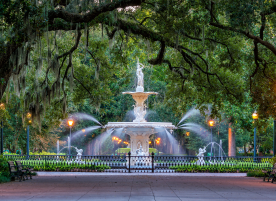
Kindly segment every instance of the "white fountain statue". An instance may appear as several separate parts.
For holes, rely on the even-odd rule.
[[[144,92],[144,75],[142,70],[144,67],[143,65],[139,63],[139,58],[137,61],[137,69],[136,73],[137,77],[137,83],[136,92]]]
[[[157,92],[144,92],[144,75],[142,70],[145,68],[137,59],[137,67],[136,71],[137,79],[137,86],[135,92],[123,92],[123,94],[130,94],[136,102],[134,106],[134,111],[135,119],[131,122],[109,122],[104,128],[110,129],[123,128],[123,133],[124,133],[130,136],[130,141],[129,145],[131,149],[131,156],[137,156],[138,154],[137,149],[142,150],[146,157],[150,155],[149,150],[149,139],[150,135],[157,133],[157,128],[160,132],[160,128],[166,129],[172,131],[177,128],[171,123],[167,122],[148,122],[144,119],[147,112],[146,107],[144,103],[148,96],[152,94],[157,95]],[[139,152],[140,155],[143,152]]]
[[[204,149],[200,148],[199,147],[199,152],[197,156],[198,158],[197,162],[196,163],[197,165],[201,165],[205,164],[204,158],[204,154],[206,151],[206,147],[202,148]]]
[[[145,154],[143,150],[142,145],[140,145],[140,148],[136,150],[137,157],[138,156],[145,156]]]
[[[76,147],[74,147],[77,153],[77,155],[75,161],[75,162],[80,163],[82,163],[81,159],[83,151],[83,149],[79,149]]]

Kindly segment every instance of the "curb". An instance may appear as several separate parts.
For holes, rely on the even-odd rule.
[[[90,172],[37,172],[37,176],[144,176],[187,176],[193,176],[198,177],[202,176],[207,177],[246,177],[246,173],[106,173],[104,172],[100,173],[94,172],[96,173]]]

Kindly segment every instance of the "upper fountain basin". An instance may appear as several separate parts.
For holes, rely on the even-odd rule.
[[[141,104],[146,100],[149,95],[153,94],[157,95],[159,93],[155,92],[122,92],[122,94],[128,94],[132,95],[133,99],[139,104]]]

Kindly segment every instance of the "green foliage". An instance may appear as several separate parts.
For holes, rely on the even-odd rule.
[[[28,154],[32,155],[58,155],[55,153],[43,151],[41,152],[33,152],[35,153],[31,152]],[[66,155],[64,153],[60,153],[59,155]]]
[[[128,154],[129,153],[131,149],[129,148],[119,148],[118,150],[117,148],[117,153],[120,154]]]
[[[251,170],[247,172],[247,177],[263,177],[266,175],[260,170],[255,170],[253,171]]]
[[[271,158],[270,162],[272,165],[276,164],[276,155],[272,158]]]
[[[73,161],[67,161],[67,157],[59,156],[58,160],[56,159],[52,159],[46,158],[48,159],[42,157],[37,160],[25,160],[25,157],[19,156],[15,158],[21,161],[23,165],[34,169],[34,171],[82,171],[91,170],[96,171],[96,170],[101,172],[107,170],[105,169],[110,169],[110,165],[109,167],[105,162],[98,159],[90,159],[82,160],[81,163]],[[8,160],[16,160],[13,157],[9,158],[10,157],[6,156]],[[117,162],[119,163],[117,164],[121,163],[123,162]]]
[[[4,182],[8,182],[10,179],[9,169],[8,164],[8,160],[2,155],[4,154],[0,155],[0,183]]]
[[[252,161],[248,161],[240,162],[234,159],[226,161],[223,163],[219,163],[221,162],[215,163],[211,163],[207,162],[207,163],[203,165],[199,165],[195,164],[196,160],[192,163],[175,165],[176,166],[170,166],[170,170],[171,168],[177,172],[209,172],[213,173],[217,172],[219,173],[230,172],[228,173],[234,172],[238,172],[242,173],[243,172],[245,173],[251,171],[260,171],[262,170],[271,168],[273,166],[268,162],[269,161],[265,159],[260,163],[254,163],[252,160],[254,159],[249,159]]]
[[[135,68],[136,56],[145,66],[145,89],[159,92],[158,96],[150,96],[147,102],[148,110],[155,110],[147,116],[147,121],[168,121],[177,124],[182,115],[193,106],[197,106],[205,117],[194,119],[207,128],[205,116],[217,117],[218,124],[214,129],[214,139],[217,143],[222,138],[224,150],[227,150],[227,129],[230,122],[235,131],[237,146],[246,148],[253,144],[253,127],[257,125],[258,144],[267,152],[272,148],[272,122],[268,115],[274,115],[275,86],[274,54],[262,45],[259,45],[259,63],[258,72],[252,76],[255,71],[254,48],[253,40],[246,35],[226,29],[221,29],[210,24],[216,18],[220,24],[232,27],[254,35],[259,36],[262,12],[269,10],[275,4],[270,1],[223,0],[215,2],[212,16],[210,12],[211,2],[189,0],[181,2],[162,0],[142,4],[140,9],[129,11],[116,9],[102,14],[89,22],[73,23],[64,19],[52,19],[49,24],[47,11],[54,12],[56,6],[47,1],[41,4],[36,1],[2,0],[0,4],[1,27],[0,54],[5,56],[8,49],[19,47],[12,52],[19,52],[25,41],[29,43],[31,61],[20,70],[9,62],[17,55],[1,59],[1,66],[10,65],[10,71],[2,67],[0,83],[1,91],[1,102],[8,100],[6,110],[0,110],[0,119],[4,121],[4,147],[15,153],[19,148],[26,154],[26,111],[31,110],[35,120],[30,127],[30,150],[35,153],[43,151],[54,152],[57,139],[64,140],[68,134],[69,129],[61,120],[71,113],[82,112],[95,115],[98,120],[104,124],[110,121],[132,121],[130,116],[125,117],[126,112],[132,110],[133,101],[129,95],[121,95],[121,91],[134,90]],[[191,132],[190,138],[182,135],[186,132],[177,130],[174,134],[181,145],[194,151],[210,142],[206,132],[201,137]],[[275,15],[267,15],[264,36],[264,41],[275,37]],[[69,55],[72,60],[72,67],[67,56],[56,61],[56,57],[65,53],[75,45],[77,36],[74,25],[80,26],[82,35],[78,48]],[[90,141],[96,139],[100,130],[80,137],[71,143],[84,149]],[[62,7],[71,12],[84,14],[91,7],[84,1],[79,5],[72,4]],[[166,44],[164,58],[154,66],[150,60],[158,55],[160,48],[160,41]],[[102,154],[112,153],[114,146],[109,139],[102,148]],[[259,108],[260,112],[260,121],[252,123],[251,112]],[[27,34],[33,29],[38,33],[34,41],[27,41],[33,37]],[[90,124],[83,121],[74,127],[74,131]],[[205,114],[206,104],[213,105],[211,114]],[[18,70],[21,75],[10,80],[9,75]],[[112,39],[108,31],[116,30]],[[2,88],[3,84],[10,82],[10,87]],[[55,27],[61,27],[62,30],[52,31]],[[56,62],[60,64],[57,66],[50,66]],[[25,29],[27,24],[33,27]],[[57,90],[60,85],[65,88]],[[86,38],[87,31],[90,37]],[[25,79],[25,84],[20,82]]]

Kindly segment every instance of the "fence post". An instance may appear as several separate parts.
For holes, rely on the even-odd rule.
[[[130,167],[131,161],[130,163],[131,157],[131,152],[128,153],[129,159],[129,174],[130,172]]]
[[[44,155],[45,164],[44,171],[46,171],[47,165],[46,155],[45,157]]]
[[[152,152],[152,173],[154,173],[154,152]]]

